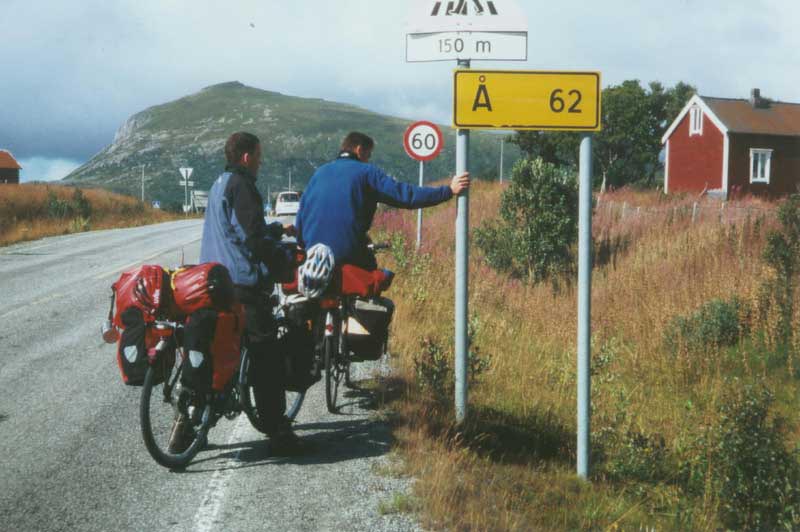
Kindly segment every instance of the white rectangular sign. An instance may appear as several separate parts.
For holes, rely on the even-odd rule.
[[[183,186],[187,186],[187,182],[185,180],[181,180],[180,182],[179,180],[179,185]],[[195,183],[193,182],[195,181],[188,181],[188,186],[192,186],[193,187]]]
[[[526,61],[528,48],[527,32],[442,32],[440,33],[412,34],[406,35],[406,62],[448,61],[461,59],[466,60],[487,60]]]

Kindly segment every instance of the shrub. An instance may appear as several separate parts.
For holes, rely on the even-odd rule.
[[[748,385],[734,391],[720,408],[721,417],[715,431],[719,436],[711,454],[714,466],[710,469],[713,483],[718,491],[720,502],[720,518],[725,526],[739,530],[759,530],[796,529],[800,524],[800,464],[797,459],[797,454],[787,450],[784,444],[785,429],[782,420],[768,415],[774,396],[765,388]]]
[[[749,332],[749,306],[736,297],[728,301],[717,299],[712,300],[701,306],[698,310],[687,316],[676,316],[667,325],[664,332],[664,343],[666,348],[673,353],[683,350],[690,352],[701,352],[710,347],[716,349],[737,344],[739,339]]]
[[[534,283],[573,271],[574,259],[572,248],[577,239],[578,194],[574,177],[539,159],[519,161],[513,169],[511,186],[501,195],[500,220],[490,221],[474,231],[475,244],[484,254],[488,263],[494,268]]]

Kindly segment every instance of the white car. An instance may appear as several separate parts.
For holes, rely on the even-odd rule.
[[[293,216],[297,214],[299,207],[300,195],[298,192],[286,191],[278,194],[275,204],[275,216]]]

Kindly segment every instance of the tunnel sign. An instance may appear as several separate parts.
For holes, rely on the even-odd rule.
[[[601,103],[600,72],[516,71],[456,70],[454,77],[454,127],[464,129],[504,129],[527,130],[591,131],[601,131]]]

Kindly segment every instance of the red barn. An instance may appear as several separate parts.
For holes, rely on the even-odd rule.
[[[693,96],[663,136],[662,142],[665,146],[665,193],[686,192],[705,192],[725,198],[736,192],[747,192],[761,195],[776,196],[797,192],[800,185],[800,104],[775,102],[762,98],[758,89],[752,89],[750,100],[715,98],[697,95]]]
[[[0,184],[6,183],[19,184],[19,171],[21,167],[11,154],[10,152],[4,150],[0,150]]]

